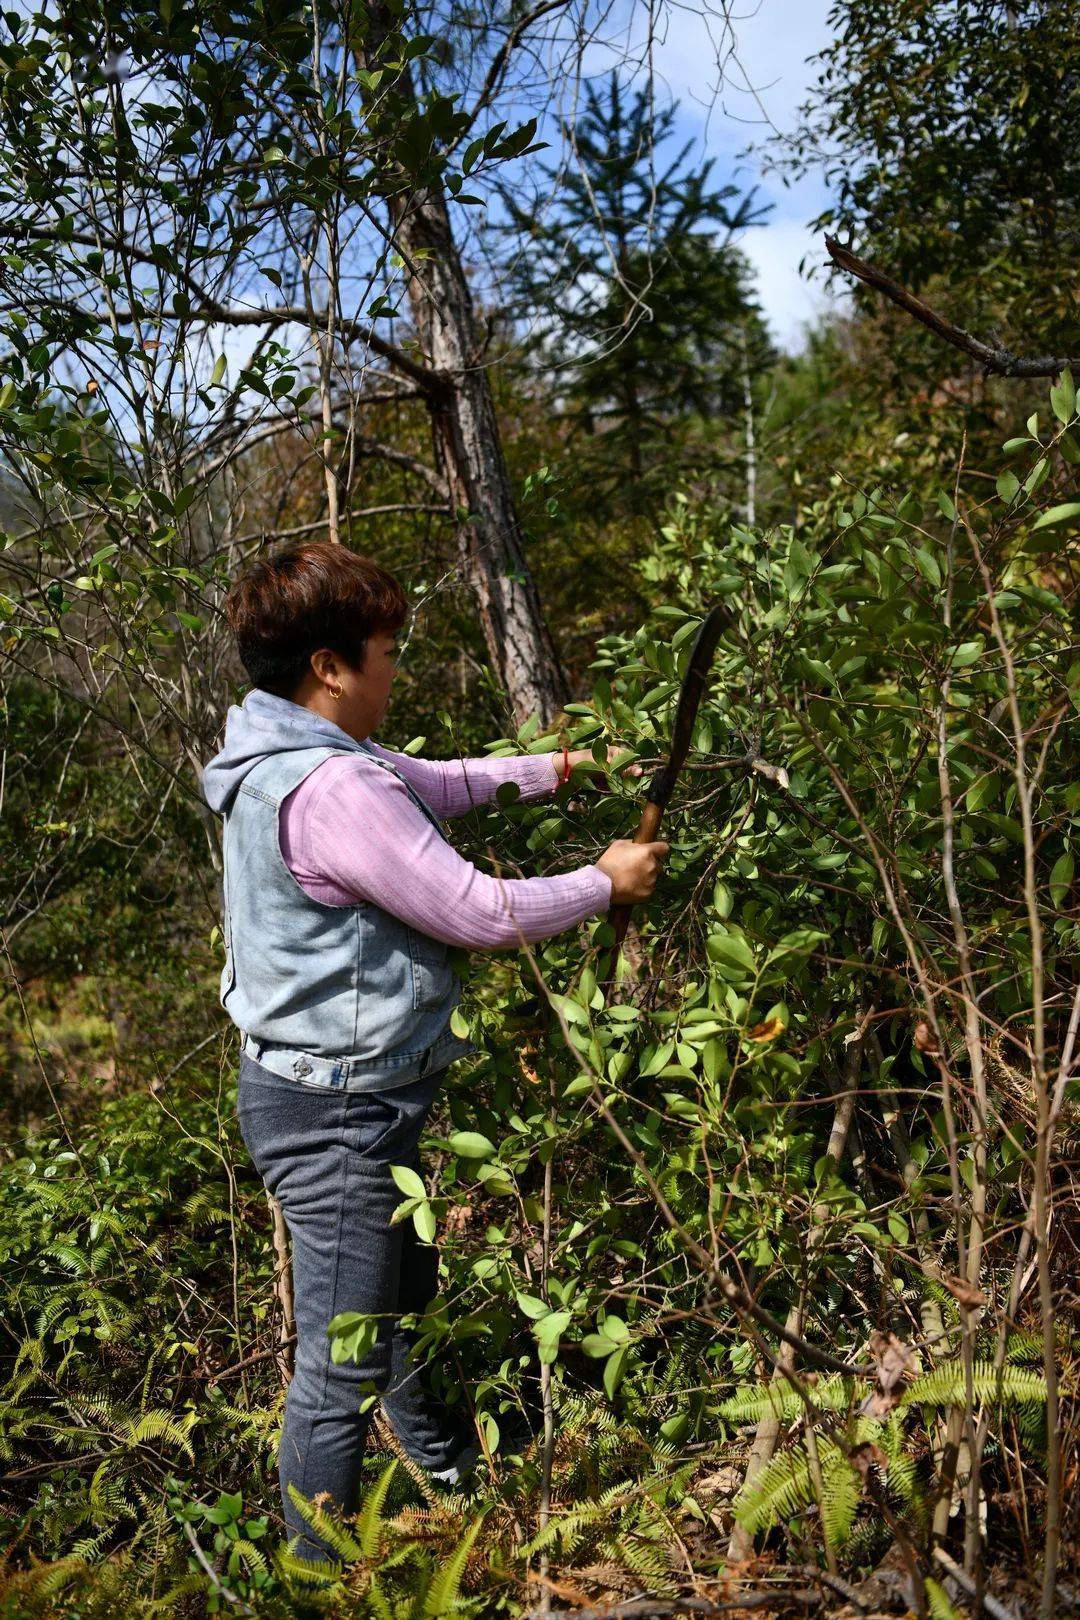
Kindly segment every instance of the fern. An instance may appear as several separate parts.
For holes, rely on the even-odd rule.
[[[328,1560],[324,1561],[302,1559],[285,1546],[277,1550],[273,1559],[274,1568],[287,1584],[318,1589],[328,1589],[337,1585],[340,1580],[340,1567]]]
[[[900,1414],[894,1411],[882,1427],[878,1442],[887,1459],[887,1480],[890,1489],[904,1507],[909,1511],[920,1507],[916,1459],[905,1447],[905,1437]]]
[[[364,1554],[360,1544],[339,1520],[321,1506],[308,1499],[290,1482],[287,1488],[290,1498],[297,1510],[317,1535],[333,1549],[345,1563],[357,1562]]]
[[[366,1595],[367,1605],[377,1620],[394,1620],[394,1613],[386,1596],[383,1592],[377,1578],[373,1578]]]
[[[376,1484],[365,1497],[362,1508],[357,1520],[358,1539],[361,1556],[370,1562],[377,1555],[384,1525],[382,1513],[391,1482],[398,1470],[398,1464],[395,1458],[383,1470]]]
[[[167,1411],[151,1410],[128,1422],[125,1427],[125,1437],[131,1445],[145,1444],[155,1440],[164,1440],[183,1452],[190,1462],[194,1463],[194,1451],[188,1436],[191,1427],[198,1421],[197,1414],[190,1412],[178,1424]]]
[[[1003,1404],[1020,1403],[1044,1403],[1046,1399],[1046,1382],[1042,1372],[1015,1365],[1005,1365],[999,1375],[991,1362],[976,1362],[972,1369],[972,1387],[976,1401],[992,1401]],[[902,1408],[921,1405],[942,1406],[967,1404],[967,1390],[965,1370],[959,1359],[943,1363],[917,1378],[905,1391],[900,1403]]]
[[[941,1585],[934,1578],[926,1577],[925,1586],[931,1620],[962,1620],[961,1616],[949,1599]]]
[[[639,1538],[631,1535],[626,1537],[605,1539],[604,1547],[609,1556],[613,1556],[637,1577],[644,1586],[659,1596],[672,1596],[677,1589],[671,1578],[671,1573],[662,1549],[653,1546]]]
[[[820,1506],[823,1524],[830,1544],[835,1547],[843,1546],[849,1539],[861,1496],[862,1484],[858,1473],[838,1447],[826,1442],[819,1446],[822,1480],[822,1498]]]
[[[785,1378],[766,1383],[758,1383],[739,1390],[719,1407],[719,1415],[728,1421],[741,1423],[758,1422],[766,1416],[772,1416],[783,1422],[790,1422],[803,1415],[805,1403]],[[869,1386],[856,1380],[836,1376],[820,1382],[813,1390],[814,1405],[821,1411],[844,1411],[865,1397]]]
[[[808,1454],[801,1444],[775,1456],[750,1487],[743,1490],[733,1507],[736,1520],[750,1533],[756,1535],[813,1504],[815,1497]],[[842,1546],[850,1534],[861,1493],[860,1478],[839,1446],[820,1435],[818,1443],[823,1489],[821,1508],[824,1526],[833,1546]]]
[[[426,1620],[437,1620],[456,1606],[462,1577],[470,1554],[484,1522],[484,1515],[480,1514],[469,1528],[451,1557],[431,1582],[424,1597],[419,1613]]]

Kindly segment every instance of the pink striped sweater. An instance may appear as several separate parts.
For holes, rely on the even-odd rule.
[[[302,888],[318,901],[337,906],[368,899],[426,934],[452,945],[486,949],[513,948],[553,936],[585,918],[606,912],[611,902],[611,879],[593,863],[553,877],[503,878],[489,875],[462,857],[442,838],[390,772],[374,771],[354,757],[338,756],[325,760],[282,803],[279,841],[285,861]],[[493,799],[501,782],[516,781],[523,799],[534,799],[555,792],[562,753],[438,762],[388,750],[368,738],[368,746],[391,763],[440,818],[452,818]]]

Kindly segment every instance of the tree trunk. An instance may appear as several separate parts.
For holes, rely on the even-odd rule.
[[[469,515],[457,524],[460,565],[477,601],[491,667],[508,692],[517,725],[536,712],[543,727],[568,699],[565,681],[521,545],[521,537],[473,300],[441,187],[388,199],[395,244],[405,262],[410,306],[423,357],[440,378],[438,387],[427,391],[435,448],[455,510]],[[372,6],[366,37],[367,67],[377,66],[377,50],[393,24],[381,6]],[[406,69],[407,94],[415,93]]]

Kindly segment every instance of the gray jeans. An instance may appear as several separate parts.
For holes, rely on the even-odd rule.
[[[299,1556],[323,1558],[331,1552],[305,1523],[288,1496],[290,1482],[307,1498],[325,1491],[344,1512],[355,1510],[369,1415],[358,1410],[368,1379],[380,1390],[382,1408],[408,1455],[425,1469],[447,1468],[468,1440],[470,1431],[426,1387],[423,1368],[408,1358],[415,1339],[394,1317],[423,1311],[437,1290],[437,1251],[419,1243],[411,1219],[391,1226],[390,1214],[403,1197],[388,1171],[391,1163],[419,1168],[418,1141],[445,1070],[390,1090],[353,1093],[306,1087],[275,1075],[243,1053],[238,1084],[238,1116],[243,1139],[269,1191],[279,1200],[291,1238],[297,1345],[278,1458],[284,1516],[289,1536],[300,1535]],[[384,1315],[373,1350],[360,1361],[331,1362],[327,1323],[343,1311]]]

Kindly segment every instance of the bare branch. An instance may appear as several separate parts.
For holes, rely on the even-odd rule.
[[[875,266],[857,256],[831,236],[826,234],[825,243],[832,262],[839,268],[856,277],[886,297],[941,338],[969,355],[991,372],[1006,377],[1056,377],[1066,368],[1080,368],[1080,356],[1048,357],[1019,357],[1003,345],[987,343],[947,319]]]

